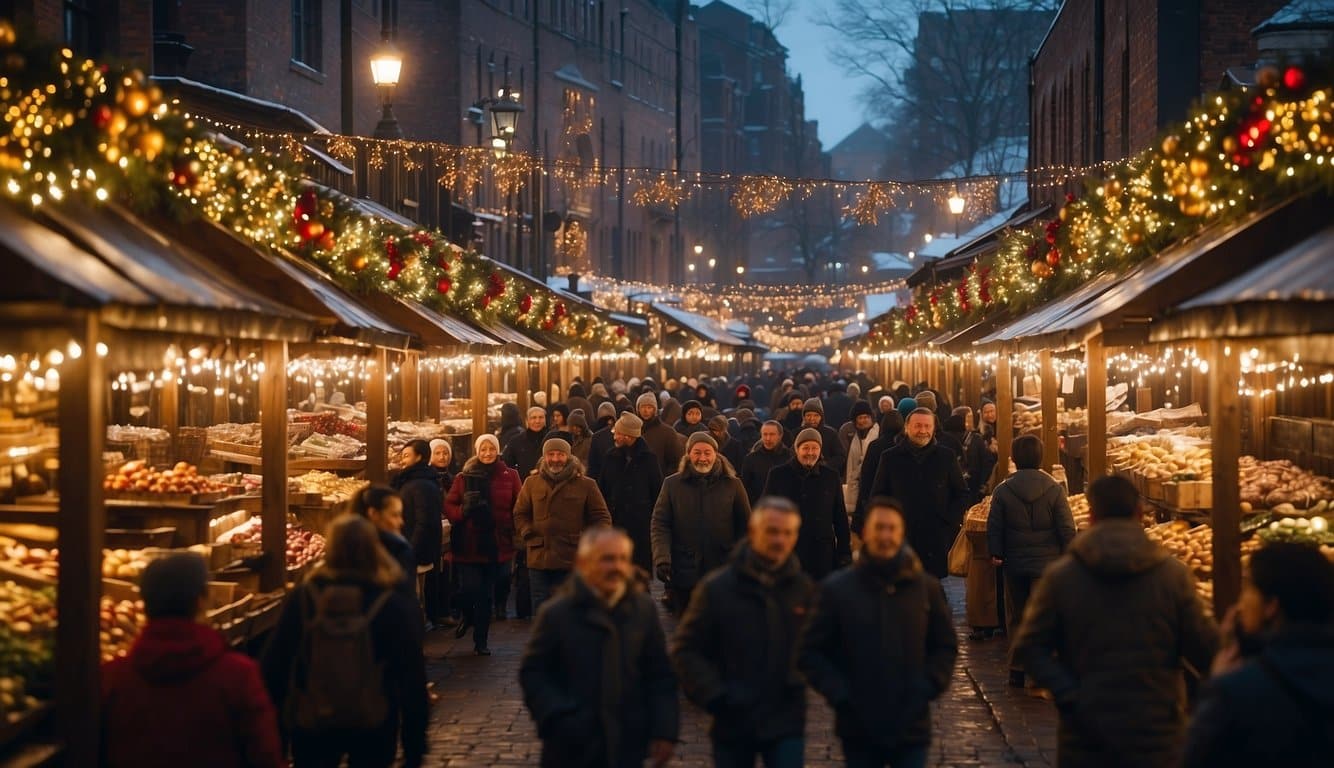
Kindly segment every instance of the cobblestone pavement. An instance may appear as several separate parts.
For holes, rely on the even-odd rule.
[[[428,766],[536,766],[540,750],[535,728],[523,704],[516,670],[532,623],[513,619],[491,625],[491,657],[473,657],[470,636],[456,641],[452,631],[432,632],[427,642],[428,675],[442,697],[432,712],[429,736],[431,748]],[[1039,768],[1055,764],[1055,711],[1050,703],[1032,698],[1008,686],[1004,638],[972,643],[963,638],[969,630],[963,620],[963,580],[951,577],[945,582],[960,638],[960,655],[951,686],[934,707],[932,766],[948,767],[1021,766]],[[811,693],[806,736],[806,766],[841,766],[842,750],[833,729],[833,713],[816,694]],[[682,700],[682,736],[672,765],[711,766],[707,714]],[[667,614],[663,620],[670,637],[675,621]]]

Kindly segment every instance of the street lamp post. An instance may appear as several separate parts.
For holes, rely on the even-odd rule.
[[[966,201],[959,193],[957,189],[955,189],[948,200],[949,209],[954,218],[955,226],[955,234],[956,240],[959,236],[959,224],[960,218],[965,209]]]
[[[488,105],[491,111],[493,127],[492,148],[498,158],[504,158],[515,139],[518,117],[524,110],[519,94],[507,82],[498,91],[496,97],[482,100],[479,104]]]
[[[402,64],[402,56],[391,40],[385,39],[376,53],[370,60],[373,80],[380,94],[382,106],[382,115],[373,132],[373,137],[379,139],[403,139],[403,134],[392,108],[394,93],[400,79]]]

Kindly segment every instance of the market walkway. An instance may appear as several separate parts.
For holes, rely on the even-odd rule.
[[[531,623],[512,620],[492,625],[490,644],[494,655],[488,658],[472,656],[470,638],[455,640],[452,632],[432,632],[427,643],[428,673],[443,697],[432,712],[430,731],[431,752],[428,766],[536,766],[541,747],[523,702],[516,671]],[[1003,639],[972,643],[962,639],[960,658],[951,687],[936,707],[932,766],[964,767],[1009,766],[1046,767],[1055,763],[1055,713],[1051,705],[1008,687]],[[841,749],[833,730],[832,712],[813,693],[807,730],[806,766],[842,766]],[[672,765],[709,766],[708,715],[683,701],[682,740]],[[963,621],[963,583],[953,578],[945,582],[961,638],[969,631]],[[670,633],[675,621],[668,615],[664,623]]]

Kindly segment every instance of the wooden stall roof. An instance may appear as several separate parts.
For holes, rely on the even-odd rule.
[[[1079,310],[1114,285],[1121,277],[1111,273],[1104,273],[1077,288],[1072,292],[1040,306],[991,332],[974,342],[974,346],[981,349],[1005,347],[1031,335],[1040,334],[1049,326],[1069,314]]]
[[[397,349],[407,348],[411,342],[411,333],[370,308],[336,284],[331,278],[304,260],[289,254],[262,251],[243,241],[227,229],[210,221],[191,222],[188,226],[172,221],[155,221],[154,225],[160,230],[180,240],[189,239],[203,256],[232,273],[245,275],[247,284],[267,296],[315,317],[318,322],[317,336],[322,340],[360,345],[374,345]]]
[[[300,311],[265,298],[195,252],[165,238],[131,214],[112,205],[93,207],[69,198],[61,203],[47,202],[36,216],[0,202],[0,265],[8,276],[0,287],[0,296],[8,305],[9,315],[21,304],[31,309],[45,305],[97,308],[104,323],[114,328],[222,337],[309,340],[316,319]]]
[[[1312,234],[1256,267],[1180,305],[1152,329],[1151,338],[1156,341],[1231,337],[1240,338],[1299,336],[1334,333],[1334,224]]]
[[[675,307],[654,302],[649,305],[651,310],[689,334],[697,337],[706,342],[734,348],[743,351],[753,351],[766,352],[770,349],[760,342],[741,338],[713,319]]]
[[[1241,221],[1211,226],[1196,236],[1172,246],[1134,268],[1082,306],[1053,319],[1041,329],[1018,340],[1021,347],[1059,349],[1077,346],[1092,332],[1113,333],[1125,329],[1127,338],[1147,338],[1147,325],[1175,305],[1244,272],[1264,261],[1268,256],[1298,241],[1324,219],[1329,200],[1320,196],[1303,196],[1254,212]]]
[[[456,319],[442,314],[414,302],[385,294],[369,294],[359,297],[375,310],[399,324],[413,331],[426,347],[446,351],[475,346],[493,348],[499,346],[500,342]]]

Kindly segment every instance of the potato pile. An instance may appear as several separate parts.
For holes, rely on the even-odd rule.
[[[225,490],[224,486],[215,483],[208,478],[198,474],[197,467],[186,462],[178,462],[173,468],[160,471],[154,469],[142,460],[134,460],[123,465],[118,472],[106,475],[103,486],[104,491],[168,494],[206,494]]]
[[[1107,454],[1109,463],[1118,469],[1131,471],[1155,480],[1206,480],[1212,478],[1212,453],[1208,444],[1196,444],[1162,435],[1156,435],[1140,438],[1120,438],[1110,442]]]
[[[1175,557],[1188,565],[1192,570],[1198,581],[1211,581],[1213,570],[1212,537],[1212,528],[1207,525],[1200,525],[1192,528],[1190,523],[1183,520],[1177,520],[1148,527],[1146,532],[1150,539],[1159,543]],[[1261,547],[1261,542],[1255,538],[1241,540],[1241,553],[1244,558]]]
[[[58,550],[35,547],[28,547],[11,539],[5,538],[0,538],[0,561],[8,565],[26,569],[36,572],[54,581],[58,576]]]
[[[1259,508],[1269,508],[1280,514],[1296,514],[1298,510],[1308,510],[1318,513],[1327,508],[1334,499],[1334,481],[1298,467],[1289,460],[1259,461],[1254,456],[1243,456],[1239,461],[1242,507],[1243,511]]]
[[[366,481],[353,478],[344,478],[332,473],[319,471],[312,471],[291,479],[290,484],[298,487],[301,493],[311,493],[318,494],[324,497],[326,502],[337,503],[348,500],[366,485]]]
[[[100,621],[100,639],[102,660],[106,662],[128,655],[139,632],[147,621],[142,601],[114,600],[104,596],[101,600]]]
[[[1091,522],[1089,505],[1084,494],[1076,494],[1069,496],[1068,500],[1074,520],[1077,532],[1086,529],[1090,526]]]

